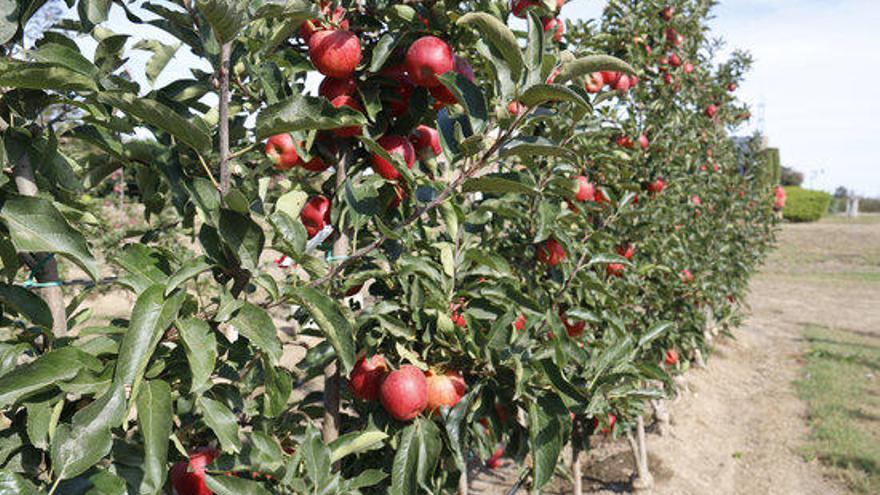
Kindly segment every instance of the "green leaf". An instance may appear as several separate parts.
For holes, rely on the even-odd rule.
[[[440,430],[432,420],[420,417],[415,419],[413,423],[405,428],[402,432],[393,462],[392,471],[392,483],[388,493],[392,495],[408,495],[420,492],[419,487],[425,484],[433,472],[437,463],[442,446]]]
[[[193,318],[177,321],[176,326],[179,333],[190,368],[191,374],[191,390],[194,392],[201,389],[204,385],[208,383],[215,366],[217,355],[217,345],[216,338],[207,322]]]
[[[539,83],[530,87],[519,97],[519,101],[524,105],[528,107],[535,107],[547,102],[569,101],[584,109],[589,109],[590,105],[581,95],[568,87],[557,84],[547,84]]]
[[[0,87],[42,90],[75,91],[97,91],[97,86],[94,79],[58,63],[24,62],[6,57],[0,60]]]
[[[57,43],[45,43],[32,53],[36,61],[47,63],[61,65],[88,77],[93,78],[97,75],[98,70],[96,66],[82,55],[79,50]]]
[[[82,366],[79,350],[67,347],[52,351],[41,356],[34,361],[17,367],[0,377],[0,409],[6,408],[19,400],[57,384],[71,379],[76,376]]]
[[[449,72],[438,77],[438,79],[455,97],[458,102],[464,107],[471,125],[472,129],[475,134],[481,134],[487,126],[488,114],[487,104],[485,98],[481,89],[472,82],[464,75],[453,72]]]
[[[169,266],[164,254],[157,250],[142,244],[130,244],[124,248],[122,255],[115,260],[129,275],[120,278],[120,283],[131,288],[138,295],[151,286],[159,284],[163,285],[167,282]]]
[[[260,112],[256,120],[256,139],[261,140],[279,133],[314,130],[324,130],[350,126],[362,126],[367,124],[366,118],[359,112],[346,106],[336,109],[326,98],[295,94],[285,100],[269,106]]]
[[[227,406],[220,402],[201,395],[196,401],[202,413],[205,422],[215,434],[220,441],[223,451],[230,453],[238,453],[241,449],[242,445],[238,434],[239,430],[237,418]]]
[[[111,0],[80,0],[77,4],[77,8],[80,20],[88,32],[95,26],[107,20],[108,14],[111,4]]]
[[[47,328],[52,328],[53,318],[48,306],[44,300],[39,296],[24,288],[3,283],[0,283],[0,301],[6,306],[25,316],[35,324]]]
[[[182,284],[204,272],[210,270],[212,266],[203,255],[186,261],[180,267],[177,271],[168,278],[165,291],[166,296],[170,294]]]
[[[42,492],[34,485],[24,477],[17,473],[2,469],[0,472],[0,495],[42,495]]]
[[[203,128],[191,122],[167,106],[153,99],[122,92],[103,92],[98,95],[99,101],[116,108],[131,116],[172,135],[179,140],[200,152],[208,150],[211,145],[211,138]]]
[[[5,202],[0,214],[10,231],[12,242],[18,252],[48,252],[61,254],[69,258],[87,273],[93,280],[97,280],[99,276],[96,263],[81,232],[71,227],[61,213],[47,200],[34,197],[13,197]]]
[[[56,478],[66,479],[75,477],[89,469],[109,453],[112,446],[112,438],[111,429],[121,424],[125,415],[125,392],[121,383],[117,383],[101,397],[76,413],[70,425],[60,424],[52,441],[51,452],[52,467]]]
[[[153,85],[162,71],[167,65],[180,47],[181,43],[170,45],[164,44],[156,40],[140,40],[131,47],[134,49],[149,51],[153,53],[146,65],[145,69],[148,81]]]
[[[358,431],[345,434],[333,441],[329,446],[331,449],[331,462],[335,462],[349,455],[379,448],[384,445],[384,441],[388,438],[388,434],[379,430],[368,430],[366,431]]]
[[[485,12],[471,12],[458,19],[455,24],[470,26],[479,32],[479,36],[499,52],[509,67],[514,81],[519,80],[522,73],[524,63],[522,55],[514,34],[500,19]]]
[[[16,0],[0,0],[0,46],[7,44],[15,35],[18,31],[19,25],[19,17],[18,6],[19,2]],[[0,493],[6,493],[0,490]]]
[[[288,409],[287,404],[293,388],[292,379],[289,373],[283,369],[279,369],[275,367],[265,359],[264,362],[264,383],[265,387],[264,402],[264,415],[271,418],[279,415]]]
[[[370,67],[370,72],[377,73],[381,70],[389,57],[397,46],[400,39],[386,32],[379,40],[373,49]]]
[[[673,327],[673,323],[669,322],[659,322],[654,325],[644,334],[640,338],[637,345],[639,348],[643,348],[652,342],[668,330]]]
[[[27,416],[26,430],[29,438],[32,445],[43,450],[47,449],[49,444],[49,430],[54,429],[53,420],[54,403],[64,403],[55,399],[51,399],[46,401],[26,404]]]
[[[559,418],[568,415],[567,409],[558,397],[551,395],[543,395],[536,400],[529,403],[529,418],[528,422],[529,440],[529,447],[532,454],[533,464],[533,475],[532,484],[533,490],[540,490],[553,476],[563,446],[562,429]]]
[[[196,5],[198,9],[207,20],[213,29],[214,35],[218,42],[225,43],[234,39],[239,31],[247,20],[247,13],[245,3],[239,0],[197,0]]]
[[[525,50],[525,64],[528,71],[526,83],[526,87],[543,82],[542,72],[543,66],[545,34],[541,20],[534,12],[534,10],[530,10],[527,15],[528,29],[528,40]]]
[[[510,193],[534,195],[539,194],[536,190],[520,182],[499,176],[489,175],[469,180],[462,185],[462,191],[467,193],[470,192],[478,192],[498,194]]]
[[[144,453],[142,469],[143,475],[140,486],[140,494],[157,494],[161,491],[164,484],[167,470],[167,458],[169,439],[172,429],[173,410],[171,400],[171,387],[163,380],[152,380],[144,384],[139,391],[136,403],[137,409],[138,426],[143,442]]]
[[[205,485],[216,495],[271,495],[271,493],[265,488],[259,482],[238,477],[226,476],[215,476],[205,475]]]
[[[635,74],[635,70],[627,63],[615,57],[606,55],[592,55],[573,60],[563,64],[560,72],[556,79],[556,83],[564,83],[570,80],[586,76],[594,72],[605,71],[614,71]]]
[[[267,0],[260,5],[254,14],[254,19],[267,18],[278,19],[282,19],[294,27],[297,22],[318,17],[320,14],[314,3],[304,0]]]
[[[114,377],[114,381],[127,385],[131,385],[143,375],[152,354],[159,342],[164,332],[172,323],[175,319],[184,299],[185,293],[181,292],[166,299],[164,295],[164,287],[160,285],[154,285],[141,293],[138,297],[132,310],[131,320],[128,329],[122,339]]]
[[[276,365],[281,357],[282,351],[281,344],[278,338],[276,327],[269,314],[264,309],[250,303],[244,303],[234,316],[227,324],[232,327],[267,355],[272,365]]]
[[[265,236],[261,227],[248,216],[226,209],[221,209],[218,227],[218,231],[222,240],[230,249],[243,268],[250,270],[256,270],[259,264],[259,260],[265,241]]]
[[[270,215],[269,220],[278,235],[276,236],[275,241],[276,247],[279,240],[288,245],[293,252],[289,254],[302,254],[305,250],[307,239],[307,233],[303,224],[284,212],[280,211],[275,211]]]
[[[573,162],[577,162],[577,155],[569,149],[559,146],[546,138],[535,136],[522,136],[509,141],[500,149],[499,153],[502,158],[506,158],[512,156],[517,156],[523,158],[531,158],[537,156],[554,156],[568,159]]]
[[[351,323],[344,315],[337,302],[331,299],[323,293],[313,288],[301,288],[294,295],[309,313],[324,335],[334,348],[346,374],[353,368],[355,359],[355,352],[354,331]]]

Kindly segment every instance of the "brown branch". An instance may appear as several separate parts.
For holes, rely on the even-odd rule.
[[[231,42],[227,42],[221,45],[220,56],[220,63],[218,71],[220,82],[219,107],[219,150],[220,172],[220,191],[223,196],[229,191],[231,179],[230,171],[228,165],[230,151],[229,150],[229,64],[231,52]]]

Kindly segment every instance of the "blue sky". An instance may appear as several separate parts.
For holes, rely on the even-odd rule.
[[[754,130],[763,106],[764,128],[772,146],[780,148],[782,163],[804,172],[807,186],[831,191],[840,184],[863,195],[880,197],[880,143],[879,132],[880,100],[874,87],[880,76],[880,0],[722,0],[712,21],[713,33],[727,40],[729,50],[740,48],[750,51],[756,60],[753,69],[738,91],[740,96],[752,105],[752,126],[743,132]],[[605,4],[605,0],[576,0],[566,3],[562,13],[563,18],[597,18]],[[185,74],[181,70],[195,61],[182,49],[156,84],[161,86]],[[121,32],[133,32],[120,9],[114,8],[106,27]],[[141,74],[149,53],[133,53],[129,63],[132,72]],[[171,42],[161,30],[139,26],[141,36]],[[95,49],[92,40],[83,37],[82,45],[89,54]]]

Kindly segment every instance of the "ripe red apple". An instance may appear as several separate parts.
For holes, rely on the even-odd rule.
[[[647,150],[650,144],[648,137],[644,134],[642,134],[638,137],[637,141],[642,150]]]
[[[520,102],[514,100],[508,104],[507,109],[510,114],[514,116],[518,115],[526,109]]]
[[[601,433],[606,434],[612,432],[614,428],[617,419],[614,414],[609,413],[607,416],[607,422],[608,426],[605,427],[600,430]],[[595,416],[592,420],[594,430],[599,427],[599,420]]]
[[[300,27],[299,32],[304,41],[308,42],[312,35],[317,31],[328,29],[329,24],[333,24],[344,30],[349,29],[349,22],[345,18],[345,10],[340,6],[336,7],[331,17],[330,12],[330,3],[322,0],[321,5],[321,13],[324,18],[329,18],[329,23],[325,22],[320,19],[312,19],[303,23]]]
[[[416,85],[430,88],[440,84],[436,77],[454,69],[454,59],[452,51],[448,44],[441,39],[434,36],[424,36],[415,41],[408,50],[405,59],[406,67],[410,78]]]
[[[616,86],[617,82],[621,75],[619,72],[609,71],[604,71],[600,73],[602,74],[604,83],[609,86],[613,88]]]
[[[585,84],[585,90],[589,93],[598,93],[601,91],[604,84],[604,79],[601,72],[594,72],[586,79]]]
[[[563,21],[557,18],[553,17],[552,18],[548,17],[542,19],[543,28],[544,32],[553,32],[553,40],[557,42],[561,41],[565,29],[565,25]]]
[[[387,210],[391,210],[396,209],[400,206],[401,202],[408,197],[406,189],[402,186],[400,184],[394,183],[394,194],[391,199],[388,203],[386,207]]]
[[[665,73],[663,77],[664,83],[664,84],[668,85],[672,84],[673,80],[673,78],[671,74],[669,73]]]
[[[680,272],[680,277],[683,283],[689,283],[693,281],[694,277],[692,273],[687,269],[685,269]]]
[[[453,310],[450,317],[454,325],[461,328],[467,328],[467,323],[464,317],[459,310]]]
[[[663,178],[657,178],[652,182],[648,184],[647,188],[650,193],[658,194],[662,192],[666,185],[666,184]]]
[[[388,372],[389,368],[383,356],[381,355],[375,355],[370,358],[362,357],[357,361],[349,376],[349,389],[356,398],[363,400],[377,400],[382,382]]]
[[[613,88],[621,93],[627,92],[630,88],[634,87],[634,82],[632,77],[626,74],[621,74],[614,85]]]
[[[701,199],[698,195],[694,195],[689,199],[691,199],[691,203],[695,206],[701,206],[702,202],[701,203]]]
[[[680,58],[676,53],[672,53],[668,58],[669,64],[674,67],[678,67],[681,66],[682,62]]]
[[[611,263],[606,266],[606,274],[610,277],[622,277],[624,273],[625,269],[625,265],[617,263]]]
[[[616,138],[616,144],[621,147],[629,149],[634,147],[634,143],[630,137],[621,135]]]
[[[343,106],[351,108],[359,112],[363,112],[363,108],[357,100],[351,96],[345,95],[339,95],[330,102],[334,107],[339,108],[343,107]],[[348,126],[345,127],[334,129],[333,132],[336,136],[343,137],[350,137],[360,135],[362,131],[361,126]]]
[[[625,243],[618,246],[616,250],[618,254],[628,260],[631,260],[634,255],[635,250],[633,245],[629,243]]]
[[[679,356],[677,352],[674,348],[671,348],[666,351],[665,356],[665,364],[672,366],[677,364],[679,360]]]
[[[406,67],[402,64],[383,69],[380,73],[381,76],[392,80],[395,84],[391,85],[391,90],[394,94],[393,99],[387,102],[393,116],[401,116],[407,111],[409,104],[409,100],[415,88],[406,71]]]
[[[426,410],[430,412],[439,412],[439,407],[454,407],[466,393],[467,387],[465,381],[460,372],[454,370],[450,370],[442,374],[438,374],[430,370],[426,373],[427,389],[427,403]]]
[[[566,255],[563,247],[559,242],[552,238],[550,238],[543,242],[536,250],[536,259],[541,262],[551,267],[555,266],[560,262],[565,259]]]
[[[718,110],[716,105],[712,104],[705,108],[704,114],[710,118],[714,118],[716,115]]]
[[[426,159],[440,155],[442,151],[439,140],[439,134],[437,130],[424,124],[416,126],[413,134],[410,138],[411,143],[420,159]]]
[[[170,471],[169,477],[174,491],[179,495],[212,495],[212,491],[206,486],[205,479],[205,468],[215,460],[221,454],[218,450],[211,448],[205,447],[189,452],[189,461],[180,461],[174,464]]]
[[[527,16],[524,12],[528,7],[537,6],[541,4],[541,0],[511,0],[511,12],[517,17],[524,18]]]
[[[575,180],[574,188],[575,192],[575,199],[580,202],[589,201],[595,201],[595,187],[586,176],[578,176]]]
[[[288,170],[296,166],[301,161],[296,151],[293,139],[290,134],[286,133],[272,135],[267,141],[265,148],[265,153],[274,164],[274,168],[278,170]]]
[[[349,96],[355,96],[357,92],[357,83],[355,79],[350,77],[340,79],[329,77],[325,77],[320,84],[318,91],[319,95],[324,97],[331,101],[340,96],[346,95]]]
[[[493,454],[490,458],[486,463],[486,467],[493,470],[498,468],[501,464],[501,458],[505,452],[505,445],[499,445]]]
[[[665,36],[668,43],[673,46],[678,46],[682,44],[684,40],[684,37],[678,33],[676,29],[672,28],[667,28],[665,32]]]
[[[524,314],[519,314],[516,319],[514,323],[514,327],[515,329],[520,331],[524,330],[525,327],[527,323],[527,320]]]
[[[694,65],[689,62],[686,62],[683,67],[683,69],[684,73],[688,74],[693,73],[695,69]]]
[[[396,154],[401,156],[407,167],[411,169],[415,161],[415,152],[413,147],[407,139],[403,137],[394,135],[385,135],[376,142],[391,155]],[[400,173],[393,164],[376,154],[372,154],[372,168],[380,175],[388,180],[396,180],[400,178]]]
[[[394,418],[400,421],[408,421],[418,416],[427,407],[427,381],[423,372],[414,366],[410,365],[403,365],[399,369],[388,374],[383,381],[380,388],[380,401],[386,411]]]
[[[326,197],[322,195],[318,195],[309,199],[300,212],[300,217],[301,221],[305,227],[309,238],[313,237],[327,225],[330,224],[330,219],[331,201]]]
[[[664,21],[671,21],[675,13],[675,7],[671,6],[666,6],[668,7],[663,8],[660,13],[661,17]]]
[[[326,76],[337,78],[348,78],[355,70],[362,58],[362,52],[359,38],[352,32],[345,30],[324,30],[313,33],[308,42],[309,59],[318,71]]]
[[[567,332],[570,337],[578,337],[584,333],[586,322],[580,321],[572,323],[566,317],[564,311],[561,311],[559,315],[561,321]]]
[[[728,84],[727,88],[729,92],[733,92],[736,91],[737,87],[737,84],[734,82],[732,82]]]
[[[449,89],[444,84],[439,84],[429,88],[430,94],[437,100],[445,104],[452,104],[457,103],[457,99]],[[454,71],[465,76],[469,81],[474,82],[475,80],[475,75],[471,66],[467,60],[455,54],[454,59]]]
[[[315,156],[307,162],[300,164],[305,169],[314,172],[322,172],[328,168],[329,168],[330,164],[324,162],[319,156]]]

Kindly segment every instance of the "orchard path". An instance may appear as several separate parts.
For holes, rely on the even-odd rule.
[[[812,224],[786,224],[780,233],[779,246],[753,281],[748,299],[751,311],[743,326],[734,332],[734,338],[716,339],[716,350],[709,356],[707,369],[692,369],[683,378],[688,388],[671,406],[672,427],[668,436],[648,435],[656,495],[731,495],[735,494],[830,495],[847,492],[844,488],[824,478],[822,467],[816,462],[806,462],[800,452],[809,435],[806,405],[797,397],[794,382],[800,375],[804,350],[803,325],[811,323],[854,332],[880,334],[880,217],[866,217],[854,220],[835,218]],[[628,449],[621,444],[601,445],[590,455],[585,468],[585,490],[592,495],[630,492],[627,478],[632,471]],[[517,469],[509,463],[494,472],[481,471],[473,482],[475,494],[504,494],[511,485]],[[560,479],[549,493],[571,493],[570,484]]]

